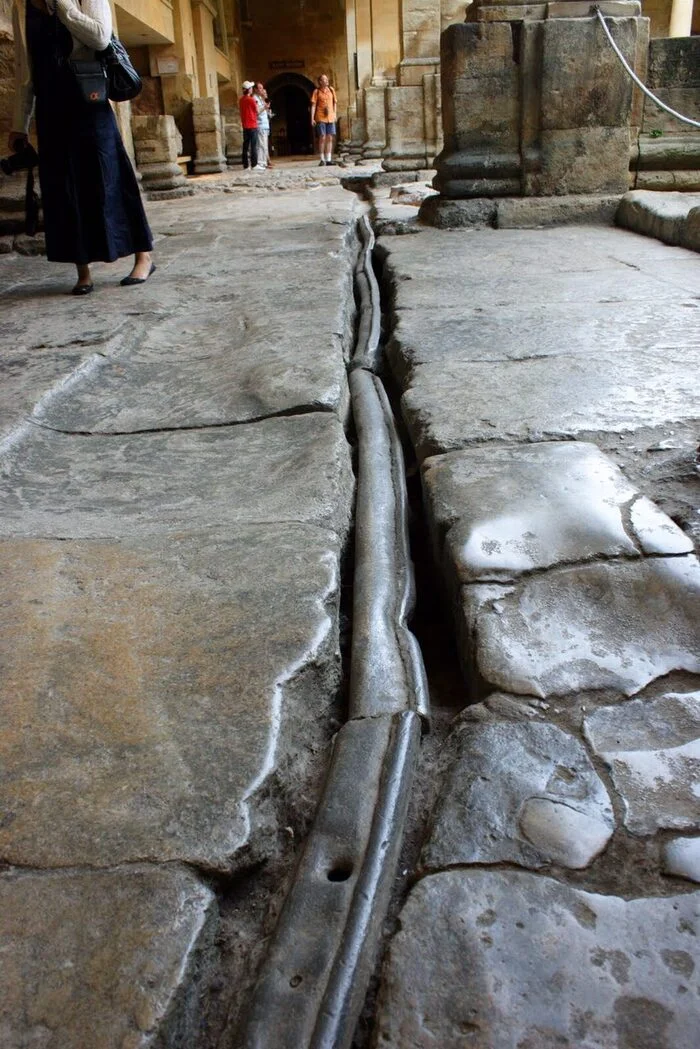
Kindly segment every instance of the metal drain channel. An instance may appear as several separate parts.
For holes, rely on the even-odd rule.
[[[428,693],[421,652],[406,623],[414,602],[414,575],[409,552],[404,460],[391,409],[376,371],[380,362],[380,293],[372,267],[373,232],[365,214],[358,224],[363,246],[355,273],[360,315],[355,351],[349,366],[349,383],[359,451],[355,554],[355,579],[349,720],[337,734],[329,770],[319,807],[256,986],[243,1042],[245,1049],[349,1049],[373,968],[392,889],[423,726],[428,716]]]

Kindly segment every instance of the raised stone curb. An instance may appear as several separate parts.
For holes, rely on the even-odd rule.
[[[619,225],[639,233],[656,238],[670,245],[679,245],[694,251],[700,251],[700,193],[658,192],[647,190],[635,190],[628,193],[623,197],[616,215],[616,220]]]
[[[620,202],[620,194],[606,195],[571,194],[557,197],[479,197],[467,200],[457,200],[435,195],[427,197],[420,206],[419,218],[422,222],[440,229],[469,229],[487,227],[499,229],[523,229],[542,228],[563,225],[589,225],[593,224],[612,225]]]

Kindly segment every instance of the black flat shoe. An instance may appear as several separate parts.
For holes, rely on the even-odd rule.
[[[94,291],[94,286],[92,282],[88,284],[77,284],[71,289],[71,294],[75,296],[84,296],[89,294]]]
[[[152,262],[148,275],[144,278],[137,278],[130,276],[125,277],[120,281],[120,285],[124,287],[142,284],[148,280],[157,269],[156,265]]]

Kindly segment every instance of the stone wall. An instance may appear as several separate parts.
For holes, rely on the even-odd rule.
[[[14,53],[13,49],[11,16],[12,0],[0,0],[0,156],[5,154],[5,140],[10,127],[14,93]]]
[[[643,119],[638,148],[633,157],[636,188],[664,190],[700,190],[700,130],[676,119],[647,98],[644,102]],[[700,37],[682,37],[674,39],[655,39],[650,42],[647,85],[659,99],[678,112],[700,122]]]

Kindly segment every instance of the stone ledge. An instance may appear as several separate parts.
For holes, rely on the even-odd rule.
[[[628,193],[623,197],[616,215],[616,221],[618,225],[644,235],[653,237],[669,245],[685,247],[696,252],[700,251],[700,193],[685,193],[673,192],[661,193],[644,190],[636,190]]]
[[[621,198],[619,194],[605,195],[572,195],[537,197],[484,197],[461,200],[448,199],[441,196],[428,198],[421,207],[419,217],[422,222],[443,229],[490,227],[500,229],[551,227],[560,225],[593,224],[613,225]]]

